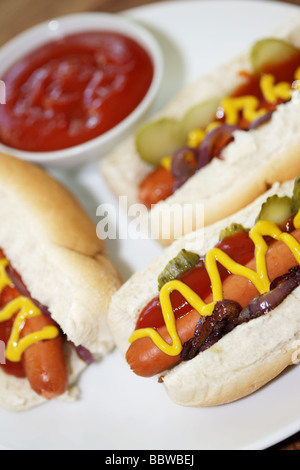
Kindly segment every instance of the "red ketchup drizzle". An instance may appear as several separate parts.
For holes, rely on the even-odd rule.
[[[231,257],[235,261],[245,266],[254,256],[254,244],[250,238],[248,232],[239,232],[234,235],[223,240],[215,246],[219,248]],[[192,269],[178,278],[181,281],[187,285],[204,300],[211,292],[211,283],[204,264],[204,258],[201,258],[198,264]],[[155,297],[144,309],[141,313],[137,322],[136,329],[149,327],[154,328],[158,328],[164,325],[164,321],[160,304],[159,297]],[[182,317],[193,309],[183,296],[179,292],[175,291],[171,295],[171,300],[174,314],[176,319]],[[222,265],[218,264],[219,270],[222,281],[231,274]]]
[[[17,362],[17,363],[6,360],[6,364],[2,364],[0,365],[4,372],[10,375],[20,378],[25,378],[26,376],[23,366],[22,362]],[[0,309],[2,309],[9,303],[16,298],[20,296],[19,291],[13,286],[6,286],[0,294]],[[3,341],[6,346],[10,337],[13,324],[15,318],[15,314],[10,320],[4,322],[0,322],[0,341]],[[0,259],[6,258],[2,250],[0,250]]]

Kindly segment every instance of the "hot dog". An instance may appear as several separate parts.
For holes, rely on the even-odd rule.
[[[234,215],[200,230],[174,243],[144,271],[136,274],[113,296],[109,313],[109,323],[116,343],[133,371],[143,377],[159,376],[172,400],[184,406],[212,406],[230,402],[246,396],[260,388],[293,363],[293,355],[300,336],[300,320],[297,313],[300,299],[300,221],[299,177],[295,182],[277,183],[263,195]],[[240,232],[253,241],[253,245],[248,244],[242,257],[235,239]],[[198,281],[204,268],[210,282],[209,293],[205,280],[201,284],[190,281],[197,271]],[[163,317],[163,324],[157,313],[157,299],[158,297]],[[231,253],[225,248],[226,244],[231,247]],[[226,243],[220,244],[220,240],[225,239]],[[185,255],[185,263],[180,262]]]
[[[204,208],[204,226],[209,225],[238,211],[262,194],[276,181],[283,182],[296,177],[300,170],[298,151],[300,137],[297,128],[299,101],[298,97],[300,70],[300,17],[274,32],[271,37],[261,38],[245,53],[186,86],[161,112],[139,128],[136,133],[115,148],[101,163],[101,170],[116,196],[127,196],[129,205],[142,202],[147,210],[145,216],[152,234],[164,245],[169,245],[175,238],[201,227],[203,220],[194,214],[194,224],[182,225],[182,230],[169,225],[170,221],[163,216],[166,207],[202,204]]]
[[[77,380],[86,366],[109,353],[115,345],[107,324],[107,315],[110,299],[121,283],[119,274],[108,258],[102,241],[97,237],[95,225],[86,212],[70,192],[44,170],[32,164],[0,154],[0,209],[1,215],[0,246],[0,343],[5,345],[5,358],[1,357],[0,376],[0,406],[13,411],[22,411],[56,398],[68,400],[78,397]]]
[[[136,341],[131,345],[127,352],[126,357],[127,361],[131,368],[137,375],[146,376],[152,376],[161,373],[180,362],[180,356],[168,356],[155,346],[153,342],[148,338],[144,338]],[[268,270],[271,281],[288,272],[297,262],[286,245],[280,241],[271,246],[267,254],[267,262]],[[254,285],[250,283],[247,278],[242,278],[237,275],[233,275],[224,281],[223,286],[224,299],[232,300],[238,303],[244,309],[253,298],[259,294]],[[176,321],[178,334],[183,344],[194,336],[196,326],[199,321],[199,313],[193,309],[190,313]],[[166,326],[158,328],[159,334],[166,340],[170,340]],[[300,230],[295,230],[292,235],[300,242]],[[254,259],[246,266],[255,270],[255,261]],[[205,303],[209,303],[213,300],[211,295],[205,299]]]
[[[36,343],[30,346],[23,354],[23,359],[25,374],[33,390],[39,395],[50,401],[64,394],[67,389],[68,383],[68,376],[67,369],[64,358],[63,341],[61,337],[57,336],[56,338]],[[22,336],[24,337],[37,331],[41,331],[46,326],[54,325],[53,321],[44,315],[27,321],[22,331]]]

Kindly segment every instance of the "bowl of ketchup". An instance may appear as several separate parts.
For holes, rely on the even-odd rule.
[[[144,28],[122,15],[95,13],[88,13],[61,17],[31,28],[10,41],[0,49],[0,82],[5,91],[5,99],[0,102],[0,151],[47,166],[68,167],[80,165],[104,155],[135,129],[150,109],[158,93],[163,73],[163,60],[159,45],[154,37]]]

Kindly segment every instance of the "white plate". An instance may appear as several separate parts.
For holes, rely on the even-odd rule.
[[[119,354],[117,350],[100,364],[90,367],[81,379],[82,399],[75,404],[50,403],[32,411],[16,415],[1,410],[0,444],[5,448],[22,449],[104,449],[112,452],[117,449],[128,450],[178,450],[263,449],[284,439],[300,429],[300,371],[296,366],[255,394],[236,403],[212,409],[192,409],[175,406],[167,397],[162,385],[151,379],[142,379],[131,373]],[[160,3],[132,10],[125,14],[141,22],[155,34],[163,49],[167,67],[165,79],[156,107],[162,106],[179,88],[210,68],[244,50],[256,39],[270,34],[274,28],[300,12],[298,7],[279,3],[247,1],[240,2],[191,1]],[[77,172],[55,172],[56,176],[71,187],[97,222],[96,207],[102,203],[112,203],[117,210],[116,202],[99,174],[97,164],[92,163]],[[109,242],[108,247],[111,257],[119,266],[126,280],[135,270],[144,268],[152,258],[162,252],[157,243],[146,241],[119,240]]]

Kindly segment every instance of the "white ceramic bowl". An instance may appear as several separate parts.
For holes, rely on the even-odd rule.
[[[121,33],[137,41],[151,56],[154,67],[154,75],[151,86],[141,103],[136,107],[134,111],[115,127],[98,137],[79,145],[67,149],[49,152],[35,152],[21,151],[7,146],[0,143],[0,151],[14,156],[46,166],[59,167],[74,167],[101,157],[107,153],[119,142],[137,127],[149,110],[157,94],[161,83],[163,72],[163,60],[160,48],[155,38],[145,29],[136,23],[121,15],[101,13],[87,13],[83,14],[76,14],[62,17],[37,25],[14,38],[0,49],[0,77],[4,74],[14,63],[26,54],[46,43],[73,33],[92,31],[112,31]]]

